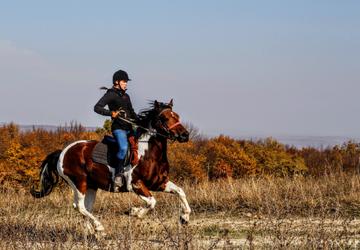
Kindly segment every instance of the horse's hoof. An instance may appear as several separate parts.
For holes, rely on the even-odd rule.
[[[185,217],[187,216],[180,216],[180,223],[183,225],[188,225],[189,223],[189,219],[187,218]]]
[[[100,224],[101,225],[97,225],[95,229],[96,232],[103,232],[105,230],[103,226]]]
[[[189,222],[182,218],[180,218],[180,223],[183,225],[188,225]]]

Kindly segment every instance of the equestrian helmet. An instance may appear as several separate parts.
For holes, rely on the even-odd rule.
[[[127,72],[126,72],[122,70],[120,70],[116,71],[113,75],[113,83],[114,85],[116,81],[119,81],[123,80],[127,81],[131,81],[131,79],[129,79]]]

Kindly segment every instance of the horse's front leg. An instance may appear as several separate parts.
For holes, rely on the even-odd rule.
[[[181,207],[182,209],[180,217],[180,222],[183,224],[187,224],[189,221],[190,217],[191,209],[189,205],[187,200],[186,195],[182,188],[179,187],[172,182],[170,181],[169,180],[166,184],[164,191],[165,192],[177,194],[179,196],[181,203]]]
[[[136,194],[138,194],[141,199],[146,202],[146,207],[132,207],[130,211],[130,215],[137,216],[138,218],[142,218],[151,210],[155,208],[156,202],[155,198],[153,197],[148,189],[143,183],[140,179],[139,181],[136,182],[136,184],[133,184],[133,189]]]

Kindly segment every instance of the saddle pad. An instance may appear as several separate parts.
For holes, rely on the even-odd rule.
[[[117,151],[117,147],[111,146],[107,143],[102,142],[98,142],[95,146],[92,152],[92,160],[97,163],[110,166],[116,166],[117,159],[116,157]]]

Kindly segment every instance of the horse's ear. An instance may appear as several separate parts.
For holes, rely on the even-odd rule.
[[[160,107],[160,105],[158,101],[156,99],[154,102],[154,107],[157,111]]]
[[[173,99],[171,99],[168,105],[171,107],[173,107]]]

